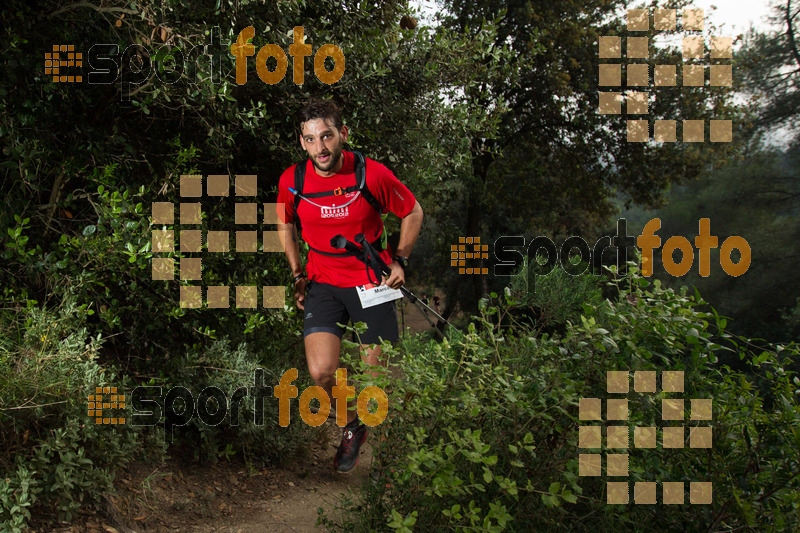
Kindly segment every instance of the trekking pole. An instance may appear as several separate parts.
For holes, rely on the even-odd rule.
[[[404,306],[402,300],[401,301],[400,305],[401,309],[401,323],[402,335],[404,338],[405,329],[404,310]]]
[[[367,241],[363,233],[359,233],[353,239],[362,246],[359,248],[340,234],[331,239],[331,247],[338,249],[344,249],[354,254],[356,258],[365,263],[369,268],[371,266],[379,279],[381,272],[387,275],[391,275],[391,270],[378,254],[374,247]],[[449,326],[453,327],[446,319],[423,302],[414,294],[403,285],[400,289],[404,296],[405,296],[422,311],[429,323],[441,334],[441,332],[435,325],[428,315],[425,314],[420,305],[431,311],[440,321]]]

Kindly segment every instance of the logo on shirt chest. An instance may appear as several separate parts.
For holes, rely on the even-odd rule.
[[[340,218],[346,218],[349,214],[349,207],[321,207],[321,219]]]

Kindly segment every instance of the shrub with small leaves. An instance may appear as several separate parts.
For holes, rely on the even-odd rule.
[[[358,499],[340,501],[340,507],[320,519],[331,527],[349,531],[462,530],[500,531],[543,530],[602,531],[638,530],[642,524],[658,523],[663,530],[797,530],[800,504],[800,381],[790,369],[799,352],[795,345],[753,350],[754,344],[725,332],[725,319],[704,308],[703,300],[648,282],[631,263],[625,278],[611,278],[616,298],[588,301],[574,322],[568,322],[563,335],[542,334],[519,325],[509,328],[487,318],[507,311],[507,303],[482,308],[483,313],[465,333],[453,330],[441,344],[408,337],[394,349],[385,343],[384,350],[395,357],[401,378],[363,378],[391,390],[389,418],[377,429],[386,437],[374,450],[373,483],[365,485]],[[610,480],[641,481],[711,481],[714,487],[711,505],[635,505],[607,505],[605,477],[580,477],[578,471],[578,425],[578,405],[581,398],[606,398],[606,371],[684,371],[685,398],[713,399],[712,420],[687,422],[687,426],[710,425],[714,441],[710,449],[629,448],[629,476]],[[628,426],[660,426],[663,392],[628,395],[628,420],[615,423]],[[734,370],[719,361],[723,353],[732,353],[750,363],[748,371]]]

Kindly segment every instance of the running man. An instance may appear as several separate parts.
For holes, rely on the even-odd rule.
[[[360,336],[362,359],[369,364],[385,366],[379,343],[383,340],[394,341],[399,337],[394,300],[364,308],[357,287],[370,283],[367,267],[352,254],[333,248],[330,242],[338,233],[353,243],[355,235],[362,233],[380,252],[380,257],[390,266],[391,274],[379,283],[398,290],[405,282],[404,270],[422,225],[423,211],[413,195],[383,164],[342,149],[349,133],[334,102],[311,99],[297,117],[301,145],[308,155],[308,160],[286,169],[279,180],[279,229],[293,277],[295,299],[299,309],[304,311],[304,339],[307,362],[311,378],[332,397],[336,371],[339,367],[340,343],[344,330],[336,323],[365,322],[368,330]],[[348,422],[334,460],[335,470],[348,473],[357,464],[360,448],[367,436],[366,426],[359,420],[355,410],[348,410]],[[394,254],[381,246],[384,228],[380,214],[390,211],[402,219],[399,242]],[[302,237],[310,248],[305,274],[300,259],[296,218],[300,221]],[[365,174],[365,187],[359,187],[358,178]],[[332,409],[337,407],[332,398]]]

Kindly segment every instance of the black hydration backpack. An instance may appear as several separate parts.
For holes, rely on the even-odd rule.
[[[366,185],[366,162],[364,157],[359,151],[351,151],[354,155],[354,165],[356,184],[345,188],[340,187],[334,190],[303,194],[303,190],[308,158],[295,166],[294,195],[294,221],[297,228],[298,237],[301,235],[301,224],[298,213],[298,209],[301,199],[308,199],[332,196],[342,196],[348,193],[359,191],[362,197],[367,200],[378,213],[382,214],[383,208]],[[383,226],[380,233],[372,244],[376,249],[381,250],[385,248]],[[355,254],[346,251],[338,253],[325,252],[309,246],[311,249],[320,254],[331,256],[346,256]]]

